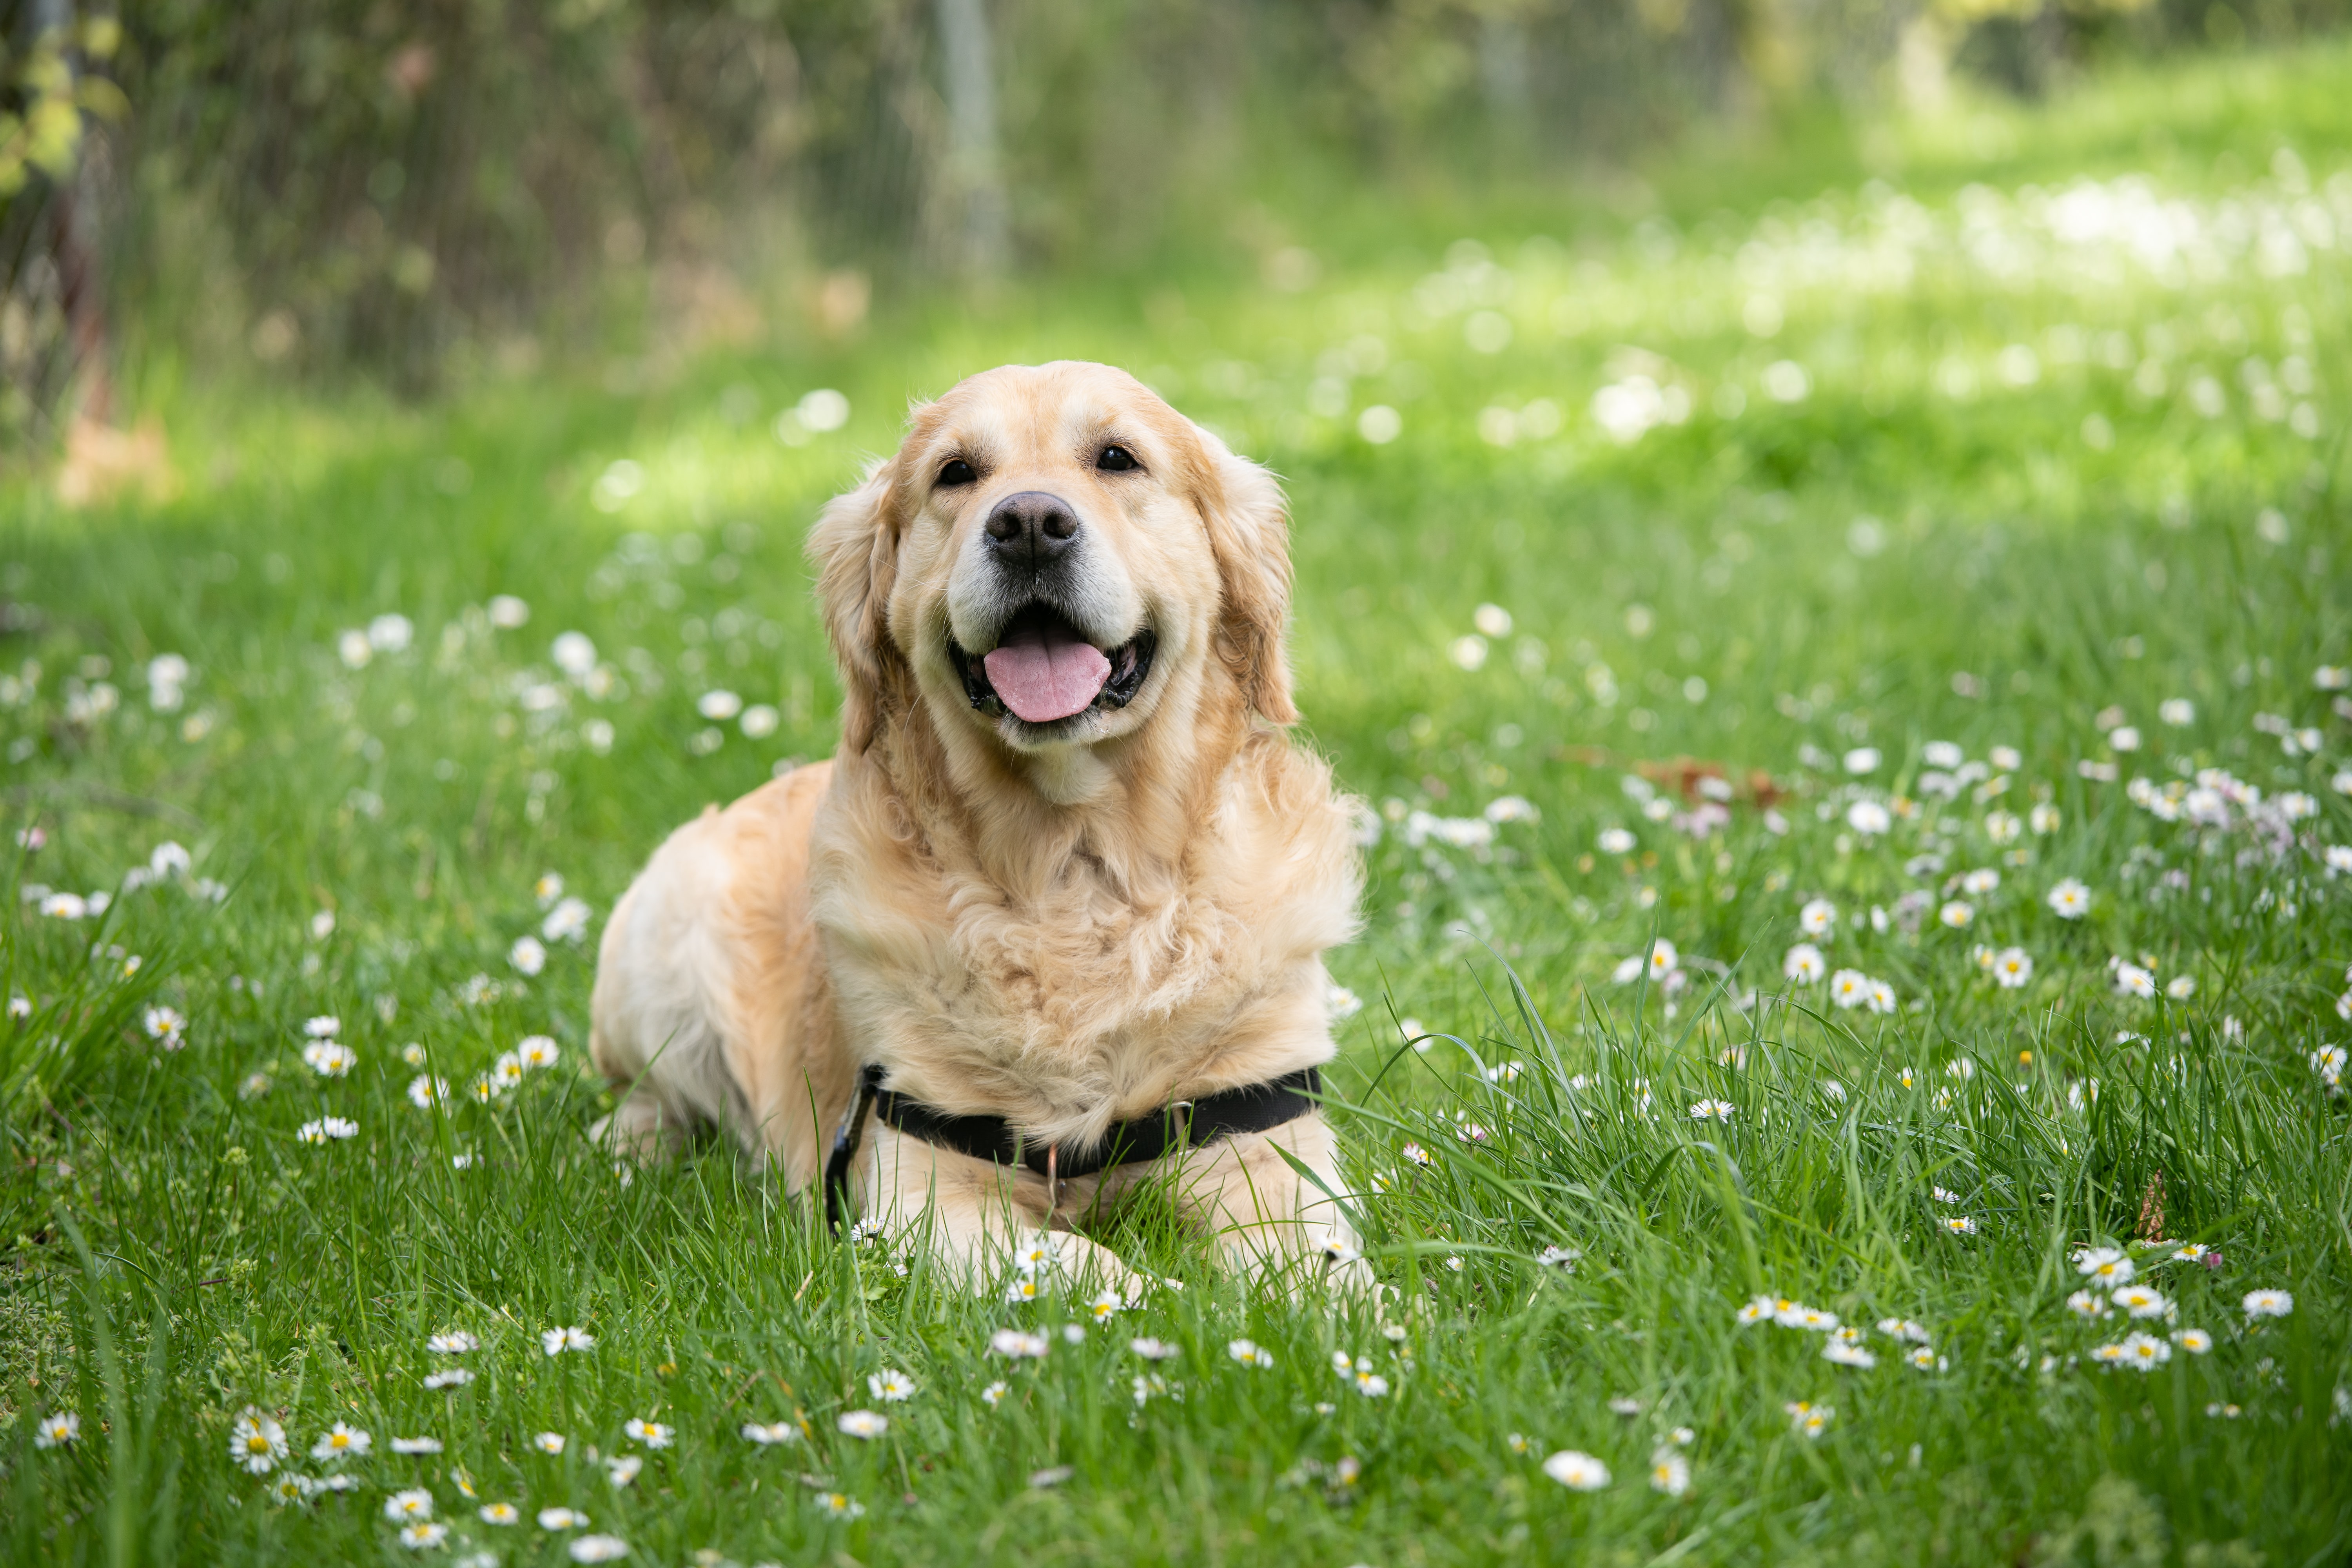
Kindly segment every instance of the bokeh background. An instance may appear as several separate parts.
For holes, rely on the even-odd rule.
[[[2346,0],[418,0],[9,1],[0,45],[0,435],[17,460],[58,443],[77,410],[117,419],[116,388],[208,377],[365,378],[412,398],[478,377],[582,365],[621,384],[671,376],[698,348],[838,343],[893,308],[1057,279],[1147,293],[1158,281],[1223,272],[1301,289],[1336,246],[1374,260],[1446,213],[1511,202],[1570,242],[1579,222],[1622,227],[1658,204],[1649,175],[1676,152],[1843,138],[1857,121],[1947,107],[1958,94],[2043,96],[2114,60],[2275,45],[2345,23]]]

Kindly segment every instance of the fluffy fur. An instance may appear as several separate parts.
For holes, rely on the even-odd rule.
[[[1280,727],[1296,720],[1283,639],[1291,588],[1284,502],[1276,482],[1120,371],[1069,363],[988,371],[915,411],[899,450],[824,510],[807,546],[845,689],[840,751],[686,825],[657,851],[607,924],[593,1001],[593,1055],[624,1098],[609,1135],[646,1156],[666,1151],[696,1124],[723,1125],[796,1190],[813,1186],[863,1065],[882,1063],[889,1086],[950,1112],[999,1114],[1039,1142],[1083,1149],[1112,1121],[1329,1059],[1324,951],[1352,935],[1360,879],[1348,810],[1322,761],[1291,744]],[[1184,1212],[1248,1267],[1349,1253],[1345,1216],[1270,1146],[1278,1142],[1340,1194],[1331,1129],[1321,1116],[1058,1186],[868,1125],[854,1186],[864,1213],[919,1236],[943,1260],[978,1281],[997,1248],[1036,1228],[1081,1229],[1140,1182],[1169,1180]],[[1106,643],[1149,630],[1157,656],[1132,700],[1044,727],[976,710],[950,648],[993,647],[985,520],[993,502],[1019,491],[1058,496],[1081,521],[1085,552],[1065,605]],[[1117,1260],[1071,1236],[1063,1258],[1126,1277]],[[1098,466],[1108,445],[1134,454],[1132,472]],[[972,483],[942,483],[955,461],[971,465]]]

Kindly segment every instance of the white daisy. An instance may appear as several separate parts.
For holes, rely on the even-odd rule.
[[[837,1419],[836,1426],[844,1435],[862,1440],[869,1440],[881,1436],[888,1428],[888,1419],[877,1412],[860,1409],[843,1413]]]
[[[1543,1462],[1543,1469],[1548,1476],[1570,1490],[1595,1491],[1609,1486],[1611,1476],[1605,1463],[1591,1456],[1576,1450],[1564,1450],[1553,1454]]]
[[[1793,945],[1784,957],[1783,970],[1784,977],[1796,984],[1810,984],[1819,982],[1827,973],[1826,963],[1821,950],[1812,943],[1805,942]]]
[[[793,1423],[782,1421],[771,1424],[752,1422],[743,1424],[740,1429],[740,1436],[761,1447],[771,1447],[797,1440],[801,1435],[799,1428]]]
[[[34,1439],[37,1448],[47,1449],[68,1446],[79,1441],[80,1423],[79,1414],[71,1411],[55,1411],[41,1416],[36,1426]]]
[[[2076,920],[2084,918],[2089,912],[2091,899],[2090,889],[2078,879],[2067,879],[2058,883],[2047,896],[2047,906],[2063,919]]]
[[[891,1403],[901,1403],[911,1399],[919,1388],[914,1380],[903,1372],[893,1369],[887,1369],[867,1378],[870,1395],[878,1401]]]
[[[366,1457],[372,1447],[372,1436],[368,1432],[352,1427],[345,1422],[338,1421],[314,1443],[310,1451],[312,1458],[324,1462],[338,1462],[347,1459]]]
[[[268,1474],[289,1451],[283,1426],[267,1414],[248,1405],[233,1422],[230,1442],[230,1456],[253,1475]]]

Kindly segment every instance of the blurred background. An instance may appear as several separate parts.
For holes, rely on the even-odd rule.
[[[615,394],[656,384],[698,351],[844,344],[899,301],[977,301],[1064,278],[1145,298],[1159,279],[1219,272],[1278,289],[1312,287],[1320,263],[1300,239],[1378,252],[1411,217],[1474,201],[1546,209],[1548,230],[1572,240],[1579,213],[1622,226],[1654,201],[1643,171],[1710,138],[1730,151],[1973,95],[2042,96],[2109,60],[2278,43],[2343,25],[2352,0],[5,0],[0,47],[0,448],[18,466],[130,422],[121,384],[239,377],[370,383],[408,399],[478,379],[587,366]]]

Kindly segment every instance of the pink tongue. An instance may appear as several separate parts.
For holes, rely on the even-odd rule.
[[[1033,723],[1047,723],[1080,713],[1089,706],[1108,679],[1111,665],[1102,651],[1073,637],[1065,629],[1024,626],[1013,628],[1003,644],[983,657],[986,676],[1005,705],[1021,719]]]

